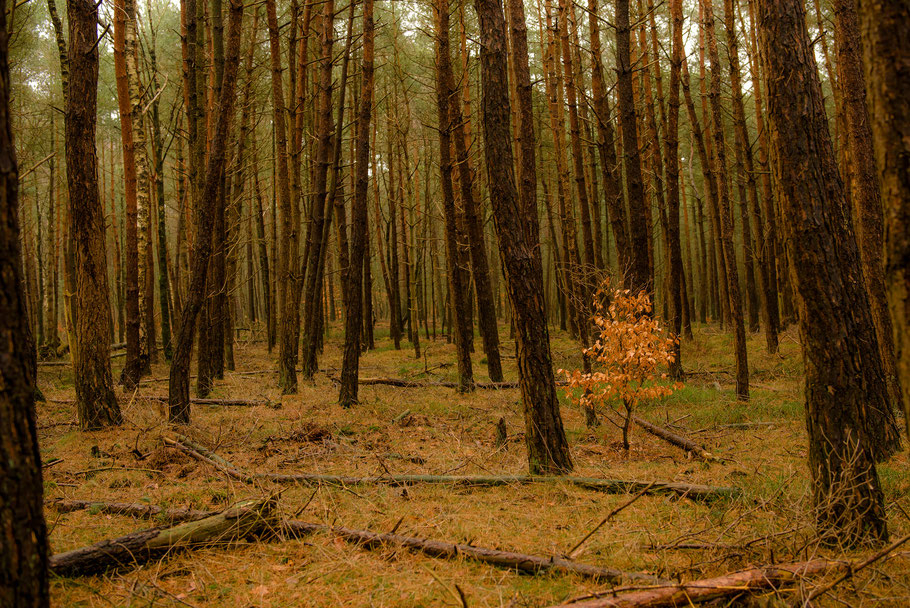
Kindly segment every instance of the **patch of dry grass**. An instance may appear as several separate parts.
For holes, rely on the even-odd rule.
[[[750,405],[736,403],[731,383],[732,358],[729,337],[707,327],[683,347],[683,366],[696,372],[683,389],[662,402],[640,407],[641,415],[692,437],[726,462],[710,465],[688,459],[677,449],[635,428],[630,456],[619,447],[620,430],[608,422],[592,432],[584,427],[584,415],[567,405],[562,410],[578,476],[674,481],[742,487],[743,498],[705,505],[670,496],[644,496],[590,537],[577,557],[578,561],[687,579],[722,574],[748,565],[842,553],[816,547],[809,517],[805,435],[801,399],[801,363],[795,335],[784,335],[781,356],[764,354],[761,335],[749,341],[754,386]],[[401,520],[399,533],[544,555],[565,554],[611,510],[629,499],[561,484],[466,489],[443,486],[321,488],[243,484],[165,447],[160,437],[168,431],[161,404],[124,395],[125,424],[118,429],[87,433],[76,430],[74,405],[49,402],[38,406],[43,459],[64,459],[45,471],[46,498],[92,499],[216,510],[239,499],[280,491],[283,512],[310,521],[388,532]],[[337,389],[330,377],[341,365],[338,337],[329,340],[314,385],[301,384],[299,396],[280,397],[275,374],[247,375],[227,372],[212,396],[271,400],[281,407],[193,407],[193,425],[183,432],[249,472],[328,473],[361,476],[387,473],[523,474],[526,468],[518,390],[480,391],[465,396],[443,388],[409,389],[378,386],[360,387],[361,406],[347,411],[336,405]],[[599,588],[597,584],[569,575],[526,576],[465,560],[439,560],[397,549],[369,552],[323,533],[302,539],[212,548],[172,556],[139,569],[90,578],[53,580],[52,589],[56,606],[394,606],[461,605],[454,585],[462,587],[471,606],[543,606]],[[819,605],[904,606],[910,603],[910,560],[905,552],[823,598]],[[362,375],[454,380],[454,346],[422,339],[426,357],[416,361],[410,348],[395,351],[386,340],[363,357]],[[53,552],[59,552],[152,525],[127,517],[85,511],[61,514],[47,507]],[[910,533],[910,476],[906,452],[880,467],[893,536]],[[49,398],[73,398],[71,373],[66,367],[41,369],[40,384]],[[275,363],[261,345],[240,344],[235,349],[239,371],[273,369]],[[580,365],[579,349],[566,335],[553,335],[554,366],[565,368]],[[511,439],[502,447],[496,446],[494,425],[503,416]],[[164,394],[167,382],[143,384],[139,394]],[[776,424],[742,429],[722,426],[743,421],[770,421]],[[480,351],[474,357],[476,380],[487,380]],[[517,377],[514,358],[504,359],[506,379]],[[152,377],[165,378],[167,367],[157,364]]]

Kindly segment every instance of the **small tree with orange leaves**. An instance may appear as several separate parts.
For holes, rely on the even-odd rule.
[[[623,427],[623,447],[629,451],[629,430],[634,410],[639,402],[671,394],[680,384],[671,386],[655,384],[654,380],[667,377],[658,369],[674,360],[673,347],[677,338],[667,338],[662,334],[659,322],[651,316],[652,305],[649,296],[643,291],[633,296],[629,290],[610,289],[608,280],[604,280],[594,296],[594,322],[597,333],[596,343],[582,351],[591,361],[592,373],[562,370],[568,379],[567,397],[584,408],[609,407],[611,402],[621,401],[625,409],[625,419]]]

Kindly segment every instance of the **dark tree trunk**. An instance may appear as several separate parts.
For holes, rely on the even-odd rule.
[[[230,0],[229,31],[225,56],[223,81],[220,98],[217,107],[217,121],[206,168],[204,189],[196,211],[196,233],[201,236],[211,234],[213,225],[213,211],[220,179],[224,171],[228,132],[233,111],[239,58],[240,35],[244,4],[239,0]],[[189,367],[196,317],[204,302],[206,279],[211,253],[211,239],[198,237],[193,259],[192,278],[181,317],[174,356],[169,376],[169,417],[171,422],[187,424],[190,418],[189,387]]]
[[[395,200],[395,175],[391,165],[393,157],[391,153],[391,133],[387,137],[389,170],[388,168],[389,182],[387,190],[387,201],[389,208],[389,221],[387,233],[389,280],[390,319],[390,334],[396,350],[401,349],[402,328],[399,251],[397,212],[398,206]]]
[[[910,436],[910,161],[910,64],[906,61],[910,54],[910,8],[904,0],[863,0],[858,3],[863,45],[864,71],[879,179],[885,208],[885,275],[894,333],[907,430]]]
[[[652,273],[648,253],[649,247],[648,224],[651,218],[646,201],[642,176],[634,95],[634,67],[631,62],[631,29],[629,13],[629,0],[615,0],[615,16],[618,78],[617,82],[618,98],[628,201],[630,249],[629,269],[624,274],[623,282],[626,287],[637,293],[643,290],[651,294],[653,287]]]
[[[49,606],[47,534],[43,513],[43,483],[34,407],[37,369],[36,353],[30,329],[23,283],[18,210],[18,171],[10,112],[7,11],[6,1],[0,2],[0,193],[0,295],[0,376],[0,478],[0,527],[3,531],[3,549],[0,553],[0,605],[7,607],[40,608]],[[84,26],[87,18],[92,18],[91,2],[82,2],[78,8],[69,8],[71,28],[74,20]],[[82,42],[76,49],[84,53],[87,30],[76,33]],[[83,71],[87,61],[80,57],[75,63]]]
[[[307,255],[305,271],[304,299],[302,365],[304,378],[312,379],[316,372],[316,355],[320,338],[319,325],[322,281],[326,248],[329,217],[326,211],[331,201],[328,190],[329,171],[332,161],[333,135],[332,97],[333,85],[332,79],[334,32],[334,0],[326,0],[322,14],[321,55],[317,81],[316,118],[316,146],[314,174],[311,189],[314,193],[311,204],[311,219],[307,234]]]
[[[758,285],[747,283],[750,305],[749,316],[750,330],[757,330],[760,313],[765,330],[767,351],[776,352],[778,342],[776,312],[776,294],[769,289],[765,259],[767,253],[762,245],[765,229],[760,207],[751,143],[746,123],[740,71],[738,34],[736,30],[733,0],[724,0],[724,20],[727,39],[727,50],[730,73],[736,152],[736,162],[739,172],[741,213],[743,220],[744,259],[747,273],[754,268],[758,271],[757,275]],[[767,299],[775,299],[773,312]]]
[[[882,364],[849,211],[828,128],[816,63],[807,32],[802,0],[758,0],[758,19],[761,35],[761,48],[768,80],[768,114],[774,162],[773,168],[790,260],[790,276],[796,293],[806,371],[805,391],[809,442],[809,463],[819,531],[838,534],[831,542],[883,541],[888,539],[883,498],[875,466],[876,455],[889,454],[899,440],[890,408]]]
[[[68,5],[70,74],[66,108],[65,137],[70,217],[75,248],[76,328],[78,355],[73,361],[79,422],[82,429],[97,429],[122,423],[121,413],[113,389],[110,359],[110,308],[104,237],[105,233],[105,218],[98,190],[98,168],[95,144],[98,68],[97,31],[97,5],[79,0],[70,0]]]
[[[682,252],[680,242],[679,218],[680,212],[680,189],[678,147],[678,127],[680,103],[679,91],[681,72],[681,64],[684,59],[684,52],[682,35],[683,21],[682,0],[670,0],[671,34],[671,67],[669,87],[668,114],[668,129],[666,137],[667,203],[668,228],[666,237],[668,249],[669,269],[669,285],[670,319],[672,330],[676,338],[673,348],[674,358],[669,367],[671,377],[679,380],[683,377],[679,339],[681,333],[684,304]]]
[[[466,392],[473,390],[473,374],[470,353],[470,337],[471,325],[467,310],[469,281],[459,263],[457,228],[457,215],[452,180],[452,164],[451,154],[453,115],[450,109],[450,97],[456,93],[450,85],[453,81],[449,45],[449,11],[448,0],[437,0],[434,4],[435,24],[436,91],[439,129],[440,175],[444,212],[447,271],[450,296],[452,300],[458,369],[460,378],[459,391]]]
[[[725,139],[720,96],[720,65],[711,0],[704,0],[704,24],[711,66],[710,101],[713,120],[715,175],[718,184],[716,201],[719,214],[720,242],[726,269],[728,295],[734,339],[737,399],[747,401],[749,397],[749,377],[744,315],[739,285],[739,276],[734,245],[734,231],[728,184]]]
[[[271,60],[271,92],[276,139],[277,161],[277,186],[281,217],[281,234],[277,272],[279,289],[279,352],[278,361],[279,375],[278,384],[283,394],[297,393],[296,360],[297,351],[294,303],[295,290],[293,277],[297,269],[298,248],[297,243],[298,228],[293,220],[292,205],[297,203],[291,200],[288,160],[287,131],[278,22],[274,0],[269,0],[266,4]]]
[[[349,272],[342,288],[346,290],[345,337],[339,403],[344,407],[349,407],[357,403],[359,365],[363,324],[362,314],[364,270],[369,261],[365,254],[368,236],[367,227],[367,201],[369,185],[370,137],[374,82],[373,78],[374,40],[373,0],[365,0],[363,10],[363,47],[361,89],[356,125],[356,143],[354,197],[352,205],[352,220],[350,262]]]
[[[462,112],[459,90],[449,69],[448,76],[449,105],[456,164],[465,228],[467,233],[471,265],[477,301],[478,324],[487,361],[488,374],[491,381],[498,382],[503,379],[495,305],[484,238],[481,212],[474,191],[474,176],[468,152],[465,117]]]
[[[557,29],[561,41],[560,48],[562,56],[563,75],[569,118],[570,139],[577,198],[580,210],[583,248],[585,253],[584,264],[589,267],[595,266],[594,242],[589,198],[584,167],[584,155],[582,146],[575,78],[576,74],[572,45],[569,38],[570,18],[574,29],[574,11],[567,0],[558,0]],[[578,303],[580,310],[587,311],[588,290],[586,285],[587,281],[582,280],[581,296],[583,300]],[[579,322],[584,323],[588,320],[585,312]],[[582,272],[582,278],[587,273]]]
[[[753,87],[756,127],[758,136],[757,147],[758,170],[761,177],[761,199],[762,207],[758,212],[764,216],[764,229],[760,243],[762,249],[761,262],[764,266],[766,282],[765,306],[768,329],[766,333],[766,341],[768,352],[774,355],[778,350],[778,334],[781,328],[779,302],[778,253],[778,245],[777,212],[771,182],[768,153],[768,137],[764,122],[763,95],[762,86]],[[754,16],[754,0],[748,0],[748,13],[751,26],[749,39],[752,48],[751,77],[752,82],[762,82],[759,66],[756,27]],[[773,326],[774,332],[769,331]]]
[[[886,378],[892,403],[896,406],[901,402],[901,384],[897,374],[894,337],[892,321],[889,313],[884,274],[884,232],[881,190],[874,157],[873,138],[867,111],[865,81],[862,70],[862,51],[856,5],[853,0],[836,0],[834,7],[836,19],[835,38],[838,69],[843,109],[846,117],[847,145],[849,152],[849,190],[854,224],[866,288],[869,294],[871,309],[879,341]]]
[[[627,225],[627,216],[620,182],[621,176],[617,159],[610,105],[604,79],[597,0],[588,0],[589,27],[592,58],[592,103],[598,130],[597,148],[599,153],[604,193],[607,209],[607,215],[616,243],[618,265],[620,276],[624,276],[630,267],[630,261],[633,256],[630,247]]]
[[[476,0],[475,6],[480,22],[482,84],[483,92],[483,125],[488,182],[494,218],[516,330],[516,346],[520,387],[525,410],[526,445],[528,450],[529,469],[532,474],[561,473],[571,471],[572,464],[561,418],[549,346],[549,339],[545,313],[542,265],[539,240],[530,238],[535,225],[525,206],[531,201],[520,201],[514,180],[511,144],[505,25],[500,0]],[[520,171],[523,176],[531,175],[531,167],[525,167]],[[533,158],[521,155],[521,162],[533,162]],[[517,62],[526,62],[526,56],[515,58]]]

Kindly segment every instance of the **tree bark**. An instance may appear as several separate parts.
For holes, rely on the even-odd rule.
[[[235,101],[235,91],[239,59],[240,36],[243,8],[242,0],[230,0],[229,31],[225,58],[223,82],[218,107],[217,120],[205,173],[204,196],[199,199],[196,212],[196,229],[198,236],[211,234],[213,222],[213,208],[220,178],[224,170],[228,132]],[[169,381],[169,418],[172,423],[188,424],[190,417],[189,388],[189,365],[196,319],[204,300],[209,259],[211,254],[211,239],[199,238],[193,260],[192,278],[185,305],[182,311],[174,358],[171,367]]]
[[[604,194],[606,201],[608,219],[616,242],[617,262],[620,276],[625,276],[634,253],[630,250],[627,215],[620,181],[622,177],[616,155],[616,146],[610,105],[603,73],[603,63],[597,0],[588,0],[589,30],[592,59],[592,101],[598,132],[597,146],[599,154]]]
[[[150,187],[148,155],[146,145],[146,133],[143,116],[144,111],[143,87],[139,77],[138,56],[138,30],[135,0],[122,0],[125,20],[125,40],[124,55],[128,84],[128,91],[130,107],[129,118],[132,124],[132,144],[136,175],[136,224],[138,263],[138,271],[136,277],[139,292],[139,375],[151,374],[149,342],[150,326],[154,321],[153,311],[149,309],[148,279],[149,267],[148,253],[150,230]]]
[[[670,376],[680,380],[683,376],[681,359],[680,338],[684,305],[682,252],[680,242],[680,186],[678,149],[679,145],[678,134],[680,101],[679,88],[684,51],[682,35],[683,23],[682,0],[670,0],[671,34],[671,65],[667,119],[666,149],[667,199],[667,210],[668,222],[667,239],[669,267],[669,284],[670,322],[672,331],[676,339],[673,346],[673,358],[669,366]]]
[[[867,89],[875,156],[885,210],[885,277],[891,314],[907,431],[910,436],[910,160],[910,67],[906,60],[910,53],[910,38],[907,33],[910,22],[910,8],[901,0],[862,0],[858,3],[860,29],[863,41],[864,74]]]
[[[846,119],[847,145],[849,153],[848,176],[843,177],[848,180],[853,219],[866,288],[869,298],[892,404],[896,407],[901,403],[901,383],[897,373],[893,327],[888,305],[884,273],[884,223],[881,191],[874,153],[873,137],[866,105],[866,88],[862,64],[862,49],[856,5],[854,1],[836,0],[834,4],[836,23],[835,44],[842,103]]]
[[[279,302],[279,351],[278,362],[279,374],[278,385],[284,395],[297,393],[297,380],[295,371],[297,347],[295,337],[296,333],[292,324],[295,318],[293,307],[294,293],[294,282],[293,275],[297,269],[298,248],[297,243],[298,228],[293,221],[292,205],[297,203],[291,201],[288,152],[286,115],[279,32],[275,1],[267,0],[266,6],[271,64],[271,94],[276,141],[278,181],[276,185],[281,216],[281,237],[279,241],[279,254],[277,270]]]
[[[595,266],[595,254],[590,205],[584,167],[584,157],[579,120],[578,103],[575,80],[576,74],[572,46],[569,36],[569,26],[570,18],[574,30],[574,10],[567,0],[558,0],[557,29],[561,42],[560,46],[562,57],[562,72],[568,109],[570,138],[577,198],[580,210],[582,240],[585,254],[583,263],[590,267]],[[587,288],[582,288],[582,301],[578,305],[583,311],[587,310]],[[582,272],[582,277],[587,273]]]
[[[155,160],[153,178],[156,188],[155,205],[156,213],[158,277],[159,301],[161,312],[161,332],[165,359],[170,361],[172,354],[171,325],[172,306],[168,276],[169,260],[167,241],[165,191],[164,171],[166,152],[161,132],[160,115],[160,97],[163,89],[159,88],[157,76],[158,72],[157,53],[157,32],[153,32],[149,45],[149,56],[154,98],[151,104],[151,120],[153,151]]]
[[[368,236],[367,232],[370,149],[370,131],[372,112],[374,81],[374,37],[373,0],[364,0],[362,41],[363,47],[360,100],[356,124],[356,147],[351,239],[350,268],[345,284],[347,308],[345,318],[345,336],[339,402],[343,407],[349,407],[357,403],[358,391],[359,361],[361,351],[362,331],[364,324],[362,317],[363,291],[363,281],[369,260],[365,253]]]
[[[43,492],[42,471],[36,424],[35,399],[37,372],[36,352],[28,324],[28,315],[24,290],[19,218],[19,177],[10,109],[10,75],[8,57],[7,2],[0,3],[0,194],[0,328],[0,461],[0,527],[3,531],[3,549],[0,553],[0,606],[42,608],[50,606],[48,583],[47,533],[43,513]],[[70,23],[80,21],[75,9],[70,9]],[[91,4],[86,2],[79,6],[88,16]],[[81,69],[86,62],[80,58],[76,63]]]
[[[126,0],[116,0],[114,14],[114,59],[122,145],[125,219],[125,272],[126,294],[125,311],[127,352],[120,380],[126,391],[136,387],[141,375],[140,304],[139,259],[137,216],[137,183],[132,113],[132,104],[130,100],[130,80],[127,68],[127,16],[125,4]]]
[[[467,233],[472,272],[477,302],[478,324],[487,361],[488,374],[491,381],[497,382],[503,379],[496,311],[484,238],[480,206],[474,192],[474,174],[468,152],[468,136],[466,132],[466,120],[462,112],[460,90],[456,85],[450,68],[448,75],[449,107],[458,178],[460,195],[465,227]],[[467,80],[467,74],[463,74],[462,78]],[[527,46],[525,38],[525,53]]]
[[[97,429],[122,423],[121,413],[113,391],[110,358],[110,307],[104,238],[105,219],[98,188],[98,165],[95,144],[98,70],[97,29],[97,7],[91,3],[80,0],[70,0],[68,4],[70,75],[66,109],[65,134],[70,220],[75,247],[76,331],[79,353],[74,362],[77,407],[80,426],[83,430]]]
[[[768,113],[773,150],[774,170],[789,251],[791,280],[796,292],[806,372],[805,388],[810,467],[817,524],[821,533],[837,533],[837,542],[884,541],[888,536],[882,495],[874,460],[893,451],[900,441],[890,408],[882,364],[849,211],[829,134],[816,63],[808,37],[803,3],[799,0],[758,0],[762,56],[767,67]]]
[[[316,148],[311,191],[315,192],[311,202],[311,218],[307,233],[307,252],[305,270],[304,301],[302,361],[303,377],[311,380],[316,372],[316,355],[320,337],[319,327],[322,279],[327,242],[324,237],[330,217],[326,211],[331,201],[328,190],[329,169],[332,163],[333,135],[332,98],[333,84],[332,80],[334,32],[334,0],[327,0],[323,7],[321,41],[321,54],[316,86],[317,90],[315,106],[316,114]]]
[[[453,115],[450,109],[452,95],[458,93],[451,88],[453,80],[449,47],[449,9],[448,0],[438,0],[434,3],[435,21],[435,37],[436,87],[440,158],[440,174],[445,224],[446,261],[450,296],[452,300],[457,358],[461,392],[470,392],[473,388],[473,373],[469,347],[470,339],[468,334],[471,326],[467,311],[469,281],[459,263],[457,231],[457,217],[452,180],[452,162],[451,155]]]
[[[758,286],[754,292],[750,291],[750,329],[757,329],[757,319],[760,314],[765,331],[766,347],[769,353],[776,353],[778,345],[778,326],[776,305],[777,293],[770,288],[767,275],[767,249],[764,245],[765,228],[760,204],[751,143],[745,117],[739,58],[739,47],[733,0],[724,0],[724,19],[727,41],[727,50],[731,81],[733,114],[737,163],[739,171],[741,205],[743,221],[744,257],[747,273],[754,264],[758,272]],[[748,210],[742,196],[743,185],[745,186]],[[752,287],[756,288],[753,280]]]
[[[634,73],[631,61],[631,29],[629,13],[629,0],[615,0],[615,16],[618,78],[617,85],[628,205],[629,211],[629,233],[632,257],[629,261],[629,270],[624,273],[623,282],[626,287],[637,293],[643,290],[651,295],[653,288],[653,272],[648,255],[649,246],[648,225],[650,215],[646,201],[642,176],[634,95]]]
[[[734,231],[727,173],[726,148],[720,96],[720,83],[721,73],[717,41],[714,31],[714,16],[711,0],[702,0],[704,8],[704,27],[711,65],[710,102],[713,121],[715,176],[718,184],[716,200],[719,212],[720,226],[720,243],[726,268],[727,286],[734,336],[734,342],[736,369],[736,391],[738,400],[745,401],[749,400],[749,376],[743,308],[739,285],[739,275],[734,247]]]
[[[516,347],[522,398],[524,403],[529,470],[532,474],[563,473],[573,469],[560,413],[550,352],[548,330],[545,317],[542,265],[539,242],[530,236],[534,228],[525,205],[519,200],[514,178],[509,119],[509,102],[505,45],[505,25],[501,6],[498,0],[475,0],[475,7],[480,21],[484,140],[490,197],[516,332]],[[517,63],[526,61],[526,57],[515,57]],[[522,169],[522,175],[529,175],[527,167]],[[522,163],[529,160],[525,154],[521,156]]]

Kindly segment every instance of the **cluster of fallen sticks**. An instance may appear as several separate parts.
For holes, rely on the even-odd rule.
[[[164,508],[152,505],[72,500],[51,502],[60,513],[80,510],[158,520],[162,525],[52,556],[50,566],[55,575],[68,577],[98,574],[113,569],[130,568],[178,552],[206,546],[229,545],[248,540],[269,541],[291,539],[320,532],[367,549],[402,548],[445,559],[464,558],[527,574],[546,572],[572,574],[610,585],[605,591],[574,598],[561,605],[579,608],[612,607],[634,608],[691,605],[718,599],[733,599],[741,595],[795,587],[805,579],[838,572],[839,576],[831,582],[815,587],[806,599],[812,600],[873,563],[887,557],[910,538],[906,536],[860,562],[838,561],[820,559],[752,568],[708,579],[677,583],[652,573],[626,571],[574,561],[575,550],[593,534],[597,527],[564,556],[540,556],[461,543],[413,537],[396,533],[401,521],[388,533],[281,518],[275,497],[245,500],[221,512]],[[317,485],[363,485],[370,484],[409,485],[423,483],[441,483],[477,487],[511,484],[563,482],[602,492],[636,494],[606,517],[604,522],[646,493],[669,493],[696,500],[713,500],[737,496],[737,490],[666,482],[645,482],[566,477],[408,475],[358,478],[328,475],[248,474],[213,452],[186,437],[165,438],[166,445],[183,452],[233,478],[248,483],[263,481]]]

